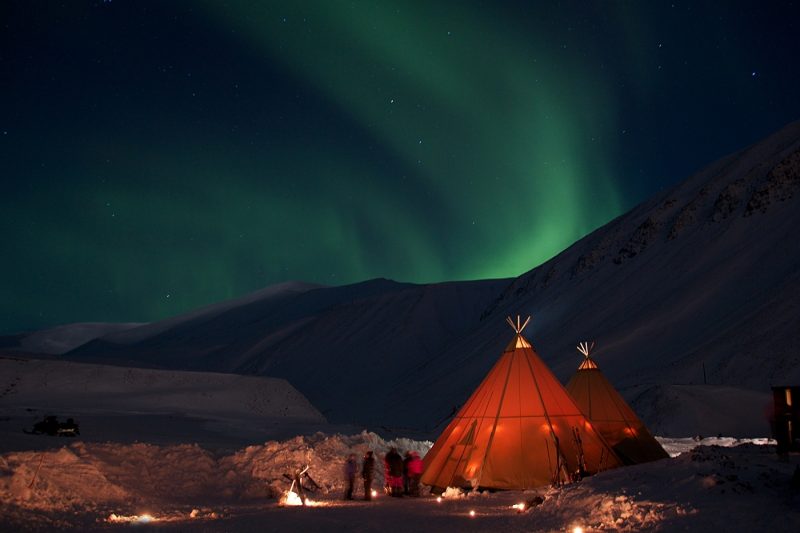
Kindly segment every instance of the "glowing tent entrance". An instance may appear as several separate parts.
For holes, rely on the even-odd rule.
[[[425,468],[421,481],[437,489],[443,489],[449,486],[520,490],[568,481],[576,472],[591,473],[622,465],[611,449],[595,431],[565,389],[550,371],[521,333],[529,319],[520,325],[518,316],[516,324],[508,318],[516,334],[497,362],[437,440],[424,459]]]
[[[568,383],[567,390],[580,408],[623,461],[627,464],[635,464],[667,458],[668,454],[654,438],[618,392],[604,376],[590,354],[593,344],[580,343],[578,349],[584,356],[584,360]]]

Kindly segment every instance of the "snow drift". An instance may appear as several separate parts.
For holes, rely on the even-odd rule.
[[[790,485],[796,462],[780,461],[773,448],[727,440],[738,447],[704,446],[699,442],[661,440],[678,457],[601,473],[576,484],[527,492],[473,493],[446,498],[441,503],[430,497],[396,499],[381,495],[373,502],[343,502],[343,464],[349,452],[361,456],[369,448],[381,458],[391,446],[425,452],[432,443],[407,440],[387,441],[370,432],[346,436],[319,434],[250,446],[219,456],[195,445],[156,446],[151,444],[77,443],[44,452],[13,452],[0,455],[0,528],[42,530],[53,528],[108,529],[108,521],[159,522],[162,529],[182,530],[191,527],[211,531],[351,530],[357,523],[359,531],[385,531],[389,525],[417,531],[461,530],[466,531],[563,531],[579,525],[586,530],[633,531],[709,530],[744,531],[765,530],[790,531],[800,527],[800,512],[795,504],[800,493]],[[284,475],[306,466],[320,488],[310,496],[321,505],[303,510],[280,509],[276,499],[291,485]],[[382,469],[377,467],[374,488],[383,487]],[[511,506],[531,501],[524,511]]]

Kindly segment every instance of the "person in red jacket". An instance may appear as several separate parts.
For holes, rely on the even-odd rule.
[[[423,462],[416,451],[410,451],[411,457],[408,463],[409,491],[412,496],[419,496],[419,484],[423,469]]]

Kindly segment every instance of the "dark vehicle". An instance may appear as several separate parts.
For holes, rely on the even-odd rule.
[[[80,435],[79,426],[72,418],[68,418],[66,422],[59,422],[57,416],[49,415],[42,420],[34,424],[32,431],[22,430],[26,433],[33,434],[44,434],[52,436],[65,436],[72,437]]]

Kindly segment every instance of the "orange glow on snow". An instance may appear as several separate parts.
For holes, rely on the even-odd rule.
[[[175,512],[171,513],[161,514],[157,517],[149,513],[145,513],[136,515],[125,515],[113,513],[106,518],[106,522],[113,523],[122,523],[135,525],[142,524],[147,524],[155,522],[164,523],[178,522],[195,519],[206,520],[214,520],[221,517],[218,513],[209,509],[199,509],[195,508],[188,514]]]
[[[159,520],[151,515],[147,513],[139,515],[119,515],[112,513],[108,518],[107,522],[118,523],[135,523],[144,524],[154,522]]]

